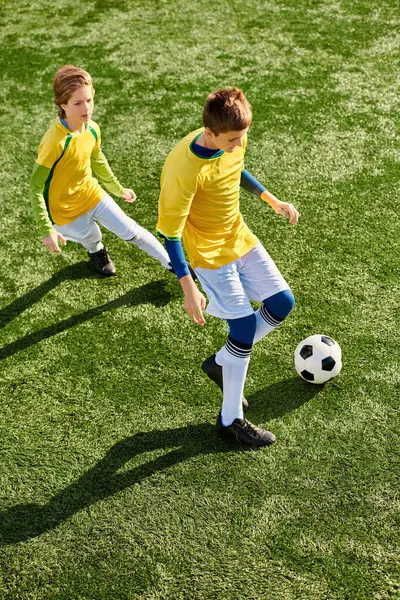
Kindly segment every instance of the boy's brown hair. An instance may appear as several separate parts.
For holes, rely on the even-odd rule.
[[[208,95],[203,112],[203,123],[204,127],[208,127],[215,135],[232,131],[240,131],[249,127],[252,121],[252,116],[251,107],[242,90],[234,86],[233,88],[217,90]]]
[[[65,111],[62,109],[61,104],[66,104],[76,89],[90,85],[94,95],[94,89],[92,83],[92,79],[89,73],[78,67],[71,65],[63,65],[56,73],[53,79],[54,103],[59,107],[58,114],[61,118],[65,117]]]

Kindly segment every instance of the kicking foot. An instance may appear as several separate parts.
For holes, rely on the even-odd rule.
[[[215,354],[212,355],[202,363],[202,370],[206,373],[209,378],[215,382],[223,392],[223,383],[222,366],[217,364],[215,358]],[[247,410],[248,406],[248,402],[244,396],[242,396],[242,404],[243,410]]]
[[[88,252],[89,257],[91,262],[96,270],[100,273],[105,276],[112,276],[116,274],[116,270],[115,266],[111,260],[106,248],[104,246],[102,249],[95,253]]]
[[[252,447],[260,447],[272,445],[277,440],[273,433],[252,424],[246,419],[235,419],[231,425],[227,426],[223,426],[221,420],[221,412],[217,419],[217,428],[218,432],[224,435],[237,440],[239,442]]]

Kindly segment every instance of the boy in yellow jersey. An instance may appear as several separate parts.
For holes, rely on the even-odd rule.
[[[251,446],[267,446],[275,441],[274,434],[250,423],[242,414],[247,405],[243,392],[252,346],[278,326],[293,308],[294,298],[291,290],[266,250],[245,223],[239,209],[239,191],[240,186],[260,197],[271,206],[276,213],[287,216],[292,224],[298,223],[298,212],[292,204],[281,202],[244,169],[244,157],[247,141],[247,132],[252,120],[251,108],[240,88],[218,90],[207,97],[203,113],[203,127],[189,134],[175,146],[166,159],[161,176],[161,190],[159,204],[158,232],[164,238],[167,251],[184,293],[186,310],[195,324],[203,325],[206,300],[194,283],[182,250],[182,240],[191,264],[209,301],[206,313],[228,321],[229,335],[224,347],[203,362],[202,369],[223,391],[222,409],[216,422],[219,432]],[[250,300],[262,302],[260,308],[254,312]]]
[[[101,149],[100,127],[92,119],[94,90],[91,77],[86,71],[72,65],[65,65],[58,70],[53,80],[54,102],[59,108],[57,119],[44,135],[39,147],[38,155],[31,179],[30,192],[31,203],[43,244],[53,253],[60,253],[59,242],[64,245],[69,240],[81,243],[88,252],[91,261],[97,271],[106,276],[115,275],[116,269],[101,241],[102,235],[96,221],[125,241],[135,244],[170,270],[169,258],[161,243],[149,232],[141,227],[125,213],[101,186],[114,195],[122,198],[129,203],[135,201],[136,196],[132,189],[122,187],[114,175]]]

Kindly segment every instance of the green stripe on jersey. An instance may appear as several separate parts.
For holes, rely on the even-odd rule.
[[[68,134],[66,138],[63,150],[61,155],[53,165],[51,169],[48,177],[45,184],[43,194],[45,200],[47,211],[51,219],[51,215],[49,207],[49,201],[48,197],[49,193],[49,189],[55,168],[64,155],[69,144],[72,138],[72,134]]]
[[[160,237],[169,241],[181,241],[181,237],[169,237],[163,234],[161,231],[157,230],[157,235]]]
[[[95,130],[95,129],[90,126],[89,125],[89,129],[93,135],[97,143],[98,139],[98,136],[96,131]]]

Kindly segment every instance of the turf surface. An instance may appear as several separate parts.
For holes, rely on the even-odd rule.
[[[70,0],[1,1],[0,103],[1,397],[0,533],[2,540],[0,593],[5,599],[282,600],[378,600],[399,598],[399,320],[398,81],[400,19],[396,0],[371,3],[366,0],[285,1],[118,1],[74,2]],[[299,226],[291,227],[257,199],[243,192],[241,212],[278,264],[296,294],[296,308],[282,328],[254,348],[246,388],[250,419],[271,429],[279,439],[274,447],[253,453],[218,438],[213,425],[221,403],[220,391],[201,373],[201,362],[225,342],[225,324],[208,316],[205,328],[195,328],[184,312],[179,284],[150,258],[106,232],[104,238],[118,270],[118,277],[105,281],[90,270],[84,250],[70,242],[60,256],[51,256],[40,244],[29,208],[28,184],[39,140],[55,116],[50,83],[55,70],[64,63],[79,64],[92,74],[96,89],[95,120],[101,125],[104,151],[121,183],[136,190],[138,203],[123,207],[140,224],[155,231],[159,175],[165,155],[179,138],[201,125],[201,107],[209,90],[234,84],[243,88],[255,110],[245,166],[281,199],[294,202],[301,214]],[[341,376],[322,388],[304,383],[294,373],[292,355],[299,340],[317,331],[334,337],[343,349],[344,364]]]

